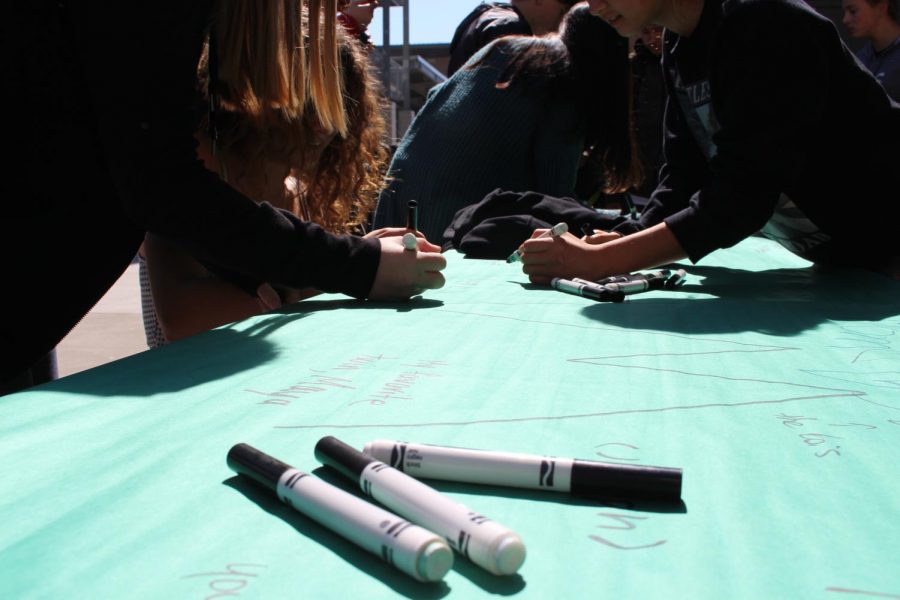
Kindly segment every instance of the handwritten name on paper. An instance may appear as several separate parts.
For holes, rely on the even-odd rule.
[[[885,424],[880,421],[874,421],[878,424],[852,422],[830,423],[817,417],[779,413],[774,416],[786,427],[802,431],[797,436],[805,446],[812,448],[816,457],[820,458],[841,456],[842,448],[839,443],[848,438],[861,439],[863,432],[874,430]],[[889,419],[884,421],[890,425],[896,425],[899,421]],[[828,434],[822,433],[827,430]]]
[[[397,360],[397,358],[383,355],[362,355],[344,362],[330,369],[309,369],[309,375],[303,379],[285,388],[273,390],[245,389],[245,392],[265,397],[257,403],[265,405],[286,406],[291,404],[293,400],[300,398],[304,396],[338,388],[349,389],[355,389],[350,378],[346,372],[358,370],[366,366],[385,360]]]
[[[423,359],[410,362],[400,362],[401,358],[382,355],[362,355],[327,369],[309,369],[306,377],[286,387],[272,390],[253,388],[246,388],[243,392],[263,397],[257,404],[283,407],[291,405],[293,401],[312,394],[336,390],[355,390],[358,386],[353,377],[359,373],[352,373],[373,364],[384,362],[390,366],[403,369],[399,374],[388,374],[392,378],[380,386],[376,392],[368,394],[362,399],[351,401],[347,405],[367,404],[373,406],[382,406],[393,400],[412,400],[411,389],[417,381],[426,378],[441,377],[435,370],[448,364],[444,361]],[[386,371],[382,370],[375,373],[382,375]],[[367,378],[373,378],[370,370]]]
[[[370,395],[363,399],[352,402],[349,405],[366,404],[373,406],[384,406],[388,401],[397,400],[412,400],[410,389],[419,379],[441,377],[430,370],[447,365],[445,361],[430,360],[428,361],[419,361],[415,364],[403,365],[413,369],[401,373],[385,384],[375,393]]]
[[[266,564],[250,563],[228,563],[223,571],[203,572],[182,576],[182,579],[203,579],[207,584],[204,590],[206,600],[212,600],[218,598],[228,598],[238,597],[241,591],[247,587],[251,580],[259,575],[261,569],[267,568]]]
[[[900,328],[900,323],[887,322],[883,324],[865,324],[840,326],[838,336],[833,338],[831,347],[840,350],[847,350],[850,364],[885,361],[895,364],[900,360],[900,352],[893,346],[897,341],[897,333]]]
[[[630,544],[634,536],[630,534],[605,534],[615,539],[615,541],[599,535],[594,534],[588,535],[589,539],[618,550],[636,550],[653,548],[665,544],[667,540],[658,540],[648,543]],[[646,521],[651,517],[601,512],[596,515],[602,518],[602,523],[595,528],[634,532],[638,527],[637,521]]]

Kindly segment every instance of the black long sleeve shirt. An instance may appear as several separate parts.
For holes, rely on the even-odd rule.
[[[760,230],[799,255],[817,261],[875,266],[900,253],[898,218],[900,209],[900,110],[842,43],[832,23],[798,0],[706,0],[700,21],[689,38],[666,32],[663,65],[668,95],[664,147],[666,157],[659,184],[639,223],[624,224],[617,230],[627,233],[665,221],[693,262],[716,249],[730,246]]]
[[[215,266],[277,284],[365,296],[372,285],[381,253],[377,241],[333,235],[286,212],[244,197],[203,167],[196,153],[196,66],[214,5],[213,1],[34,1],[9,4],[0,20],[0,76],[4,82],[3,105],[6,124],[2,139],[13,157],[2,164],[2,218],[0,222],[0,263],[8,286],[0,313],[0,380],[24,369],[59,342],[126,268],[148,230],[181,244],[197,258]]]

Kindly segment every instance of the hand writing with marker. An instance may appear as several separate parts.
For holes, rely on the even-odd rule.
[[[548,230],[538,229],[533,234],[531,239],[525,241],[521,247],[522,251],[521,260],[523,264],[523,272],[529,275],[529,279],[534,283],[548,284],[553,277],[597,279],[606,274],[600,272],[600,264],[593,254],[598,245],[581,239],[570,233],[565,233],[556,237],[539,237]]]
[[[402,235],[410,231],[403,228],[388,228],[384,230],[378,230],[369,236],[378,238],[381,246],[381,254],[374,282],[368,296],[369,300],[384,301],[404,300],[430,289],[438,289],[444,286],[445,280],[441,272],[446,266],[446,259],[440,252],[440,247],[428,241],[417,231],[417,252],[406,251],[401,241]],[[396,229],[398,234],[379,233]]]
[[[584,240],[568,233],[555,237],[538,237],[544,230],[535,231],[532,238],[522,243],[522,256],[523,270],[533,283],[548,284],[555,277],[570,279],[576,277],[591,280],[596,280],[610,275],[634,272],[685,259],[686,254],[666,224],[662,223],[624,237],[616,233],[599,231]]]

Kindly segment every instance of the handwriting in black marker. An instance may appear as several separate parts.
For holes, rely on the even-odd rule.
[[[598,528],[621,530],[634,530],[638,526],[632,521],[642,520],[646,520],[650,517],[628,515],[624,515],[612,513],[597,513],[597,515],[613,521],[617,524],[611,525],[597,525]],[[666,543],[666,540],[659,540],[650,544],[632,545],[625,545],[617,543],[598,535],[593,534],[588,536],[592,540],[620,550],[632,550],[645,549],[659,546]]]
[[[612,460],[636,461],[640,459],[633,457],[629,457],[613,456],[600,451],[595,451],[596,455]],[[617,442],[608,442],[596,446],[593,448],[601,448],[607,446],[621,446],[635,450],[639,450],[639,447],[630,444]]]
[[[725,349],[699,352],[621,355],[569,358],[567,362],[595,367],[644,371],[728,382],[744,382],[763,385],[786,394],[771,400],[755,400],[744,402],[712,402],[637,409],[567,414],[536,415],[532,416],[450,421],[425,421],[413,422],[341,424],[331,423],[284,425],[276,425],[275,429],[361,429],[391,427],[403,428],[446,427],[576,419],[582,419],[630,414],[644,414],[673,411],[718,408],[737,408],[741,407],[836,398],[860,398],[865,400],[866,392],[853,389],[825,387],[800,383],[793,381],[768,380],[750,377],[735,377],[701,372],[653,367],[618,361],[640,358],[658,358],[662,356],[686,357],[740,353],[759,353],[797,351],[801,348],[757,344],[710,338],[699,338],[665,332],[625,331],[615,328],[525,319],[503,315],[442,310],[440,312],[509,320],[533,324],[615,332],[620,335],[637,334],[689,340],[702,344],[715,344],[724,345]],[[387,399],[376,396],[356,402],[368,402],[372,404],[384,404]],[[786,395],[787,390],[803,390],[807,393]]]
[[[225,596],[238,596],[240,591],[244,589],[249,583],[248,578],[258,577],[259,573],[253,571],[266,568],[266,564],[248,563],[228,563],[223,571],[204,572],[181,576],[183,579],[208,578],[207,587],[215,593],[207,598],[215,598]]]
[[[803,427],[802,421],[807,420],[817,421],[818,419],[811,417],[795,416],[787,415],[783,413],[774,416],[782,421],[782,424],[788,427],[794,428]]]
[[[871,596],[881,598],[900,599],[900,594],[895,594],[885,593],[856,589],[836,587],[829,587],[824,591],[830,592],[849,593],[851,594]]]

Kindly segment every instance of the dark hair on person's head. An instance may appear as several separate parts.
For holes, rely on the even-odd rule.
[[[865,0],[871,6],[875,6],[883,2],[887,2],[887,14],[895,23],[900,23],[900,0]]]
[[[576,93],[579,100],[579,109],[585,114],[587,121],[586,147],[591,159],[596,154],[605,171],[604,191],[608,193],[622,192],[639,183],[642,176],[641,167],[633,134],[631,95],[632,84],[628,40],[620,35],[602,19],[591,14],[588,6],[579,6],[568,13],[561,26],[560,37],[570,55],[573,69]]]
[[[540,37],[517,36],[502,38],[495,43],[495,50],[512,55],[509,65],[498,76],[497,87],[503,89],[515,82],[529,92],[536,89],[549,91],[560,96],[576,97],[578,108],[586,122],[585,148],[589,158],[601,163],[605,172],[604,191],[608,193],[622,192],[639,183],[642,175],[634,141],[631,114],[631,71],[627,39],[621,36],[603,20],[590,14],[588,6],[579,6],[568,12],[562,23],[559,34]]]

